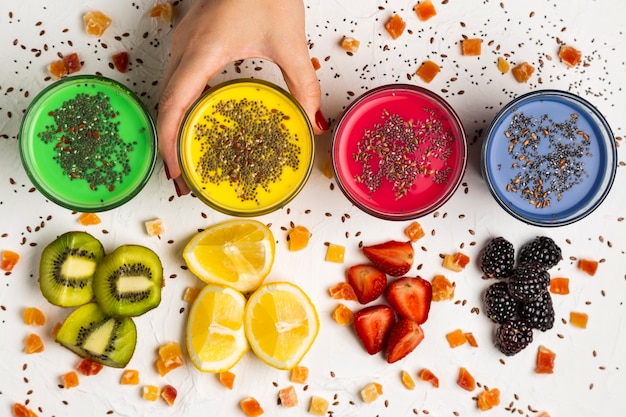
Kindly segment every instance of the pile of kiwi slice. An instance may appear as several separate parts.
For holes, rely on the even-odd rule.
[[[137,337],[136,327],[132,319],[158,306],[161,300],[161,289],[163,282],[163,267],[157,254],[150,249],[139,245],[123,245],[106,255],[102,244],[90,234],[80,231],[72,231],[63,234],[50,243],[42,252],[39,271],[39,285],[43,295],[52,304],[63,307],[77,307],[65,320],[57,334],[56,341],[77,354],[107,366],[122,368],[130,361],[135,349]]]

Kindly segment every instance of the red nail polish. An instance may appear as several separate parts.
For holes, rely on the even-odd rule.
[[[171,180],[171,176],[170,175],[168,166],[164,163],[164,169],[166,177],[169,180]]]
[[[328,122],[322,113],[321,110],[318,110],[315,115],[315,121],[318,128],[323,131],[327,131],[329,129],[329,125]]]
[[[175,190],[177,197],[181,197],[182,195],[179,185],[176,180],[173,181],[175,189]]]

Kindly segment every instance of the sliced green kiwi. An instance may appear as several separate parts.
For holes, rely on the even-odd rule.
[[[82,357],[87,358],[104,365],[119,368],[125,367],[130,360],[135,350],[137,335],[136,327],[132,319],[127,317],[113,317],[106,315],[96,303],[89,303],[75,309],[64,321],[56,336],[56,341],[65,347]]]
[[[98,266],[94,278],[93,287],[96,300],[106,314],[114,316],[138,316],[158,306],[161,299],[161,288],[163,280],[163,267],[157,254],[148,248],[137,245],[122,245],[104,257]]]
[[[99,262],[104,256],[104,250],[102,245],[95,237],[85,232],[73,231],[62,234],[47,246],[43,250],[40,261],[39,276],[39,283],[42,294],[52,304],[64,307],[78,306],[90,302],[94,296],[92,286],[93,277]]]

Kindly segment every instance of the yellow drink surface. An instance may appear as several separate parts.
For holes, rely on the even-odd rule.
[[[266,82],[255,80],[240,80],[219,85],[207,91],[188,113],[183,123],[179,139],[179,158],[184,177],[195,195],[207,204],[218,210],[232,215],[251,216],[271,212],[285,205],[297,194],[304,185],[311,171],[314,151],[312,130],[309,120],[297,102],[282,89]]]

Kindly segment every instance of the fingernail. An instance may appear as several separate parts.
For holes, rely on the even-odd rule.
[[[327,131],[329,129],[329,125],[327,120],[324,116],[320,109],[318,110],[315,115],[315,121],[318,128],[323,131]]]
[[[164,163],[164,169],[167,180],[171,180],[171,178],[167,164]]]
[[[174,181],[173,181],[177,197],[181,197],[182,195],[179,185],[175,178]]]

